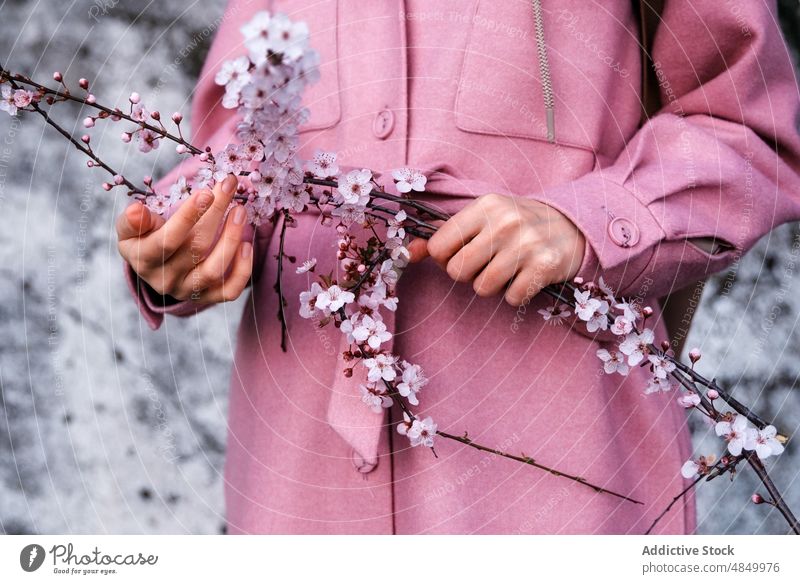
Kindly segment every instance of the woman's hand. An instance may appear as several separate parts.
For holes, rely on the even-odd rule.
[[[412,261],[419,261],[429,255],[455,280],[461,282],[472,281],[475,292],[480,296],[496,295],[506,288],[505,299],[510,305],[519,306],[526,303],[547,285],[572,279],[578,271],[584,256],[585,240],[578,228],[564,215],[550,206],[530,199],[493,194],[488,194],[476,199],[442,225],[428,241],[417,239],[410,243]]]
[[[245,209],[239,205],[230,212],[219,237],[215,239],[225,213],[236,191],[237,181],[236,176],[230,175],[212,190],[199,190],[193,193],[167,221],[140,203],[131,204],[117,220],[118,246],[120,253],[138,275],[158,293],[182,300],[190,299],[201,304],[222,302],[236,299],[246,287],[252,271],[252,243],[241,241],[247,215]]]

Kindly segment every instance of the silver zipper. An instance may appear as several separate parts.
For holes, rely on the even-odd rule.
[[[554,97],[547,51],[545,40],[541,4],[541,0],[531,0],[534,19],[539,69],[544,101],[547,129],[547,138],[549,142],[554,143],[555,139]]]

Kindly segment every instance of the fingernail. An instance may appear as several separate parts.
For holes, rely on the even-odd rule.
[[[238,206],[234,211],[233,222],[235,225],[241,225],[244,221],[246,213],[242,206]]]
[[[208,192],[204,192],[199,194],[195,201],[196,206],[201,209],[205,209],[212,203],[214,198],[212,194]]]
[[[246,259],[250,257],[252,250],[252,246],[249,242],[245,242],[242,246],[242,248],[241,253],[243,258]]]
[[[225,195],[231,194],[235,189],[238,182],[237,178],[233,175],[229,174],[224,180],[222,184],[222,190]]]

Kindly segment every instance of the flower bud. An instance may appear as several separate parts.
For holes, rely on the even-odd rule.
[[[89,144],[90,140],[90,136],[87,134],[85,134],[81,136],[81,141],[87,144]]]
[[[695,363],[700,360],[701,356],[701,352],[699,348],[695,347],[695,348],[691,349],[688,355],[692,363]]]
[[[83,121],[83,126],[86,128],[90,128],[94,127],[95,123],[94,118],[90,117],[86,117]]]
[[[57,71],[53,73],[53,77],[54,81],[61,83],[63,81],[63,77],[61,73]]]
[[[149,175],[147,175],[143,177],[143,183],[147,186],[151,186],[153,178]]]
[[[80,78],[79,81],[79,85],[82,89],[87,90],[89,86],[89,81],[85,78]]]
[[[183,118],[182,114],[180,112],[176,112],[172,114],[172,121],[177,124],[181,123]]]
[[[157,121],[161,120],[160,119],[160,112],[156,110],[150,113],[151,118]]]
[[[584,281],[582,277],[576,276],[573,280],[573,281],[576,285],[580,285],[583,284]]]
[[[92,94],[88,94],[85,100],[87,104],[94,104],[96,101],[96,97]]]
[[[208,154],[205,152],[199,155],[199,157],[200,161],[204,162],[208,161]]]
[[[258,170],[254,170],[253,172],[252,170],[249,176],[251,183],[256,183],[261,181],[262,180],[262,176],[260,172]]]
[[[94,161],[90,159],[86,162],[88,168],[93,168],[95,165]]]
[[[179,154],[185,154],[188,150],[185,145],[181,144],[178,144],[176,147],[176,152]]]
[[[136,92],[132,92],[129,97],[129,101],[134,105],[139,103],[141,98],[140,99],[140,95]]]
[[[751,497],[751,501],[755,504],[757,505],[761,504],[765,502],[763,496],[758,493],[754,493]]]
[[[669,341],[665,340],[662,340],[661,343],[661,347],[662,351],[666,352],[667,351],[670,349],[670,345]]]
[[[353,369],[352,368],[348,368],[344,370],[344,375],[347,379],[348,378],[352,377],[353,373]]]
[[[709,399],[713,401],[719,398],[719,394],[717,390],[713,389],[709,389],[706,394]]]
[[[114,184],[118,185],[122,185],[124,182],[124,177],[121,175],[118,174],[114,176]]]
[[[127,132],[123,132],[120,137],[121,137],[121,139],[124,143],[128,143],[131,141],[132,137],[131,133]]]
[[[363,274],[366,270],[366,266],[363,264],[359,264],[357,268],[357,270],[359,274]]]
[[[111,184],[107,182],[102,183],[102,187],[105,191],[109,191],[113,188]]]
[[[653,315],[653,311],[652,307],[648,306],[645,306],[642,310],[642,312],[645,317],[649,317]]]

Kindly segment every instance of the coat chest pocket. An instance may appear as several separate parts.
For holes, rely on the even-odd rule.
[[[320,77],[318,81],[308,86],[303,95],[303,103],[309,109],[310,115],[306,123],[299,128],[299,132],[318,131],[335,126],[341,119],[340,89],[338,69],[338,35],[337,28],[338,0],[324,0],[316,2],[297,2],[289,0],[276,0],[271,3],[271,13],[281,12],[286,14],[294,21],[305,21],[310,31],[310,46],[319,53],[320,61],[319,69]]]
[[[454,110],[456,126],[465,132],[547,141],[545,102],[531,0],[511,0],[504,2],[477,0],[473,3],[471,28],[466,45]],[[603,131],[613,125],[613,101],[621,90],[636,95],[639,76],[637,61],[631,61],[631,51],[615,42],[615,35],[630,37],[628,18],[615,25],[604,21],[614,21],[615,15],[600,10],[594,2],[565,2],[554,8],[553,3],[543,2],[543,20],[554,99],[556,143],[597,152]]]

